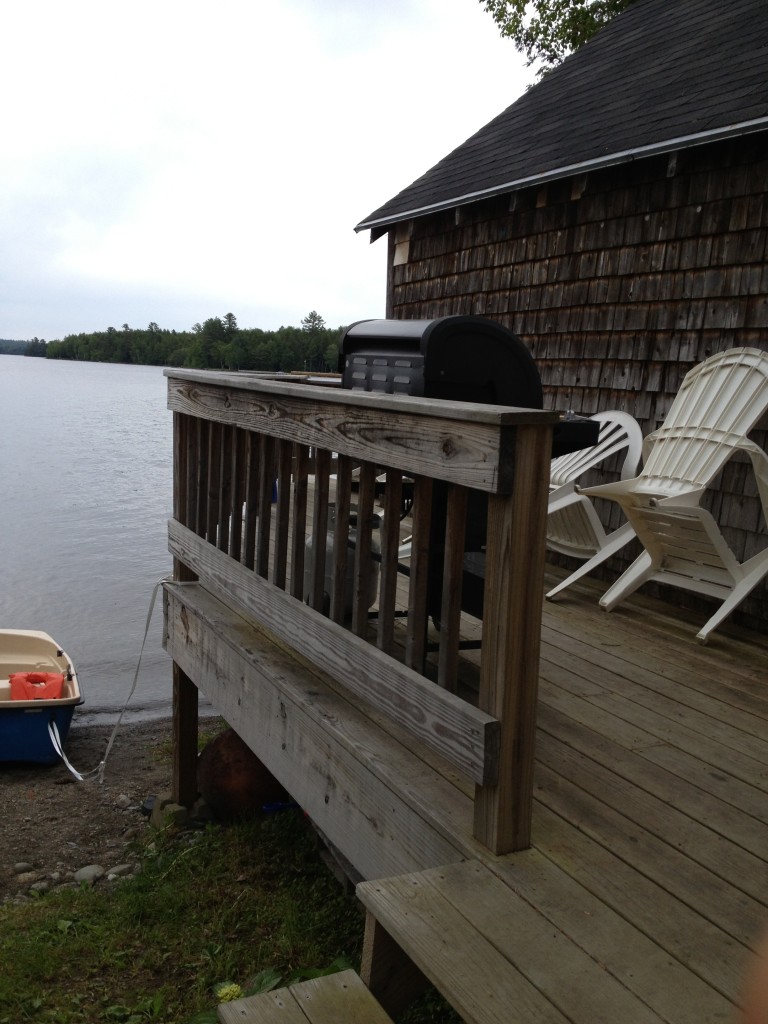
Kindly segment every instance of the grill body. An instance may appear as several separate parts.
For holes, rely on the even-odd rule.
[[[477,316],[451,316],[429,320],[363,320],[349,326],[341,337],[338,368],[344,388],[358,390],[533,409],[543,409],[542,385],[536,364],[524,343],[508,329],[493,321]],[[484,583],[484,552],[487,530],[487,495],[472,491],[468,498],[462,597],[462,608],[473,615],[482,618]],[[431,521],[428,603],[429,614],[439,623],[442,593],[448,485],[440,481],[434,481]],[[569,420],[555,426],[553,444],[553,457],[596,443],[599,425],[590,420]]]

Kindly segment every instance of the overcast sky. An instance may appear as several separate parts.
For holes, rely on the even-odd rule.
[[[233,311],[241,327],[296,325],[312,309],[333,327],[361,318],[384,316],[386,239],[370,245],[368,232],[354,233],[354,226],[513,102],[535,76],[476,0],[133,0],[129,5],[101,0],[26,0],[5,7],[0,85],[4,99],[0,170],[0,339],[61,338],[67,334],[156,321],[162,327],[187,330],[196,322]]]

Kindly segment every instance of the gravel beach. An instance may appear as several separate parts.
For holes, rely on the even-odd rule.
[[[97,863],[109,874],[110,869],[131,861],[129,844],[149,826],[141,807],[149,796],[170,790],[171,770],[170,757],[171,719],[162,719],[121,725],[109,754],[102,784],[93,777],[78,783],[62,762],[52,766],[0,764],[0,803],[3,820],[0,832],[0,902],[59,885],[83,868]],[[103,758],[114,725],[79,725],[74,719],[65,748],[68,759],[83,774],[96,767]]]

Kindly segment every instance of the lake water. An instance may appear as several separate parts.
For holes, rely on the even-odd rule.
[[[129,695],[139,656],[153,588],[173,568],[165,536],[172,505],[172,417],[166,406],[166,381],[161,368],[59,361],[0,355],[0,567],[0,627],[41,629],[51,634],[69,654],[76,665],[86,703],[78,714],[90,720],[110,721]],[[158,594],[136,690],[130,706],[133,715],[145,718],[168,714],[171,706],[171,661],[162,648],[162,594]]]

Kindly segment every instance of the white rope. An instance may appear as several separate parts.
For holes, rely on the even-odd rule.
[[[99,783],[103,783],[105,770],[108,757],[120,726],[125,712],[134,694],[138,682],[143,654],[159,589],[165,582],[171,582],[170,578],[164,577],[157,582],[153,589],[146,620],[144,634],[130,691],[122,707],[109,739],[103,758],[95,768],[84,774],[75,769],[65,755],[58,730],[54,719],[49,724],[49,734],[54,748],[68,769],[76,780],[82,782],[91,776],[97,776]],[[180,581],[172,581],[180,585]]]
[[[103,784],[106,763],[114,741],[122,721],[123,716],[134,694],[138,681],[142,659],[158,592],[160,588],[169,579],[165,577],[157,582],[153,589],[146,620],[144,634],[135,671],[131,688],[112,731],[103,757],[97,768],[99,782]]]

